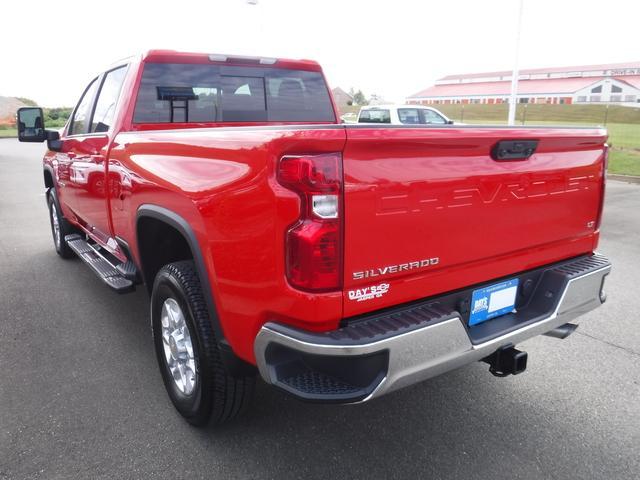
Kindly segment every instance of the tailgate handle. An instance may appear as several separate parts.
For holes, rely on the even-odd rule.
[[[519,160],[524,160],[529,158],[535,151],[538,144],[538,140],[504,140],[499,142],[492,148],[491,155],[493,159],[498,161]]]

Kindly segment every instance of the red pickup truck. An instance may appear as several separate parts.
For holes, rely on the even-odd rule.
[[[143,283],[151,296],[151,324],[160,370],[172,403],[189,422],[198,425],[231,419],[248,405],[257,371],[265,381],[301,399],[317,402],[360,403],[475,361],[485,360],[493,374],[501,376],[523,372],[528,356],[514,345],[539,333],[564,338],[576,328],[570,321],[605,301],[604,281],[611,268],[607,259],[596,253],[604,194],[607,153],[607,131],[597,128],[498,127],[459,125],[408,126],[341,124],[320,66],[312,61],[152,51],[115,64],[90,81],[62,132],[46,131],[40,108],[24,108],[18,112],[19,140],[48,142],[43,167],[54,245],[61,258],[79,257],[111,288],[123,294]]]

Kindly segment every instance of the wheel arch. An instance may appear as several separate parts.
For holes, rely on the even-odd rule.
[[[240,376],[245,375],[250,371],[254,371],[255,367],[236,356],[224,335],[212,292],[212,288],[202,251],[194,231],[188,222],[181,216],[175,212],[166,208],[150,204],[144,204],[139,207],[136,214],[136,240],[142,277],[150,294],[152,290],[155,276],[162,266],[171,262],[188,259],[193,260],[217,340],[219,344],[225,366],[232,375]],[[172,231],[179,236],[178,242],[183,241],[190,254],[190,258],[164,257],[170,261],[154,259],[154,249],[149,249],[151,234],[157,230],[146,230],[150,225],[154,225],[164,233]],[[184,256],[183,246],[177,246],[178,256]]]
[[[138,208],[136,216],[136,239],[143,277],[149,293],[151,292],[155,275],[163,265],[175,261],[193,259],[203,289],[209,287],[210,292],[209,279],[200,247],[194,232],[188,222],[178,214],[166,208],[145,203]],[[163,229],[163,233],[172,232],[176,236],[170,240],[182,242],[188,252],[180,251],[174,256],[183,258],[173,258],[168,261],[161,260],[163,264],[154,269],[151,254],[148,248],[151,244],[149,235],[156,233],[158,229]]]

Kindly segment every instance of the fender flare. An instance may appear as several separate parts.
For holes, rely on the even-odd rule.
[[[52,185],[47,185],[46,180],[46,176],[45,179],[45,188],[55,188],[56,180],[55,182],[55,177],[53,169],[50,165],[45,163],[43,166],[43,173],[48,173],[51,177],[51,181]]]
[[[166,208],[151,204],[142,204],[136,212],[136,243],[139,250],[138,231],[138,224],[140,219],[145,217],[155,219],[163,222],[176,229],[186,241],[192,253],[194,262],[213,327],[220,349],[223,362],[229,373],[235,376],[245,376],[255,372],[255,367],[236,356],[224,335],[214,299],[208,273],[200,246],[194,231],[188,222],[178,214]]]

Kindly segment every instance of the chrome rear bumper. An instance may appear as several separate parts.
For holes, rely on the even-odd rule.
[[[612,268],[609,261],[601,255],[591,255],[556,264],[540,269],[537,285],[524,306],[515,312],[491,321],[481,328],[501,328],[488,334],[475,327],[467,327],[464,316],[455,309],[444,308],[438,297],[359,320],[333,332],[310,333],[275,323],[266,323],[257,336],[254,348],[259,370],[264,380],[300,398],[311,401],[345,403],[363,402],[487,357],[501,347],[510,344],[515,345],[525,340],[552,330],[601,305],[604,301],[603,280]]]

